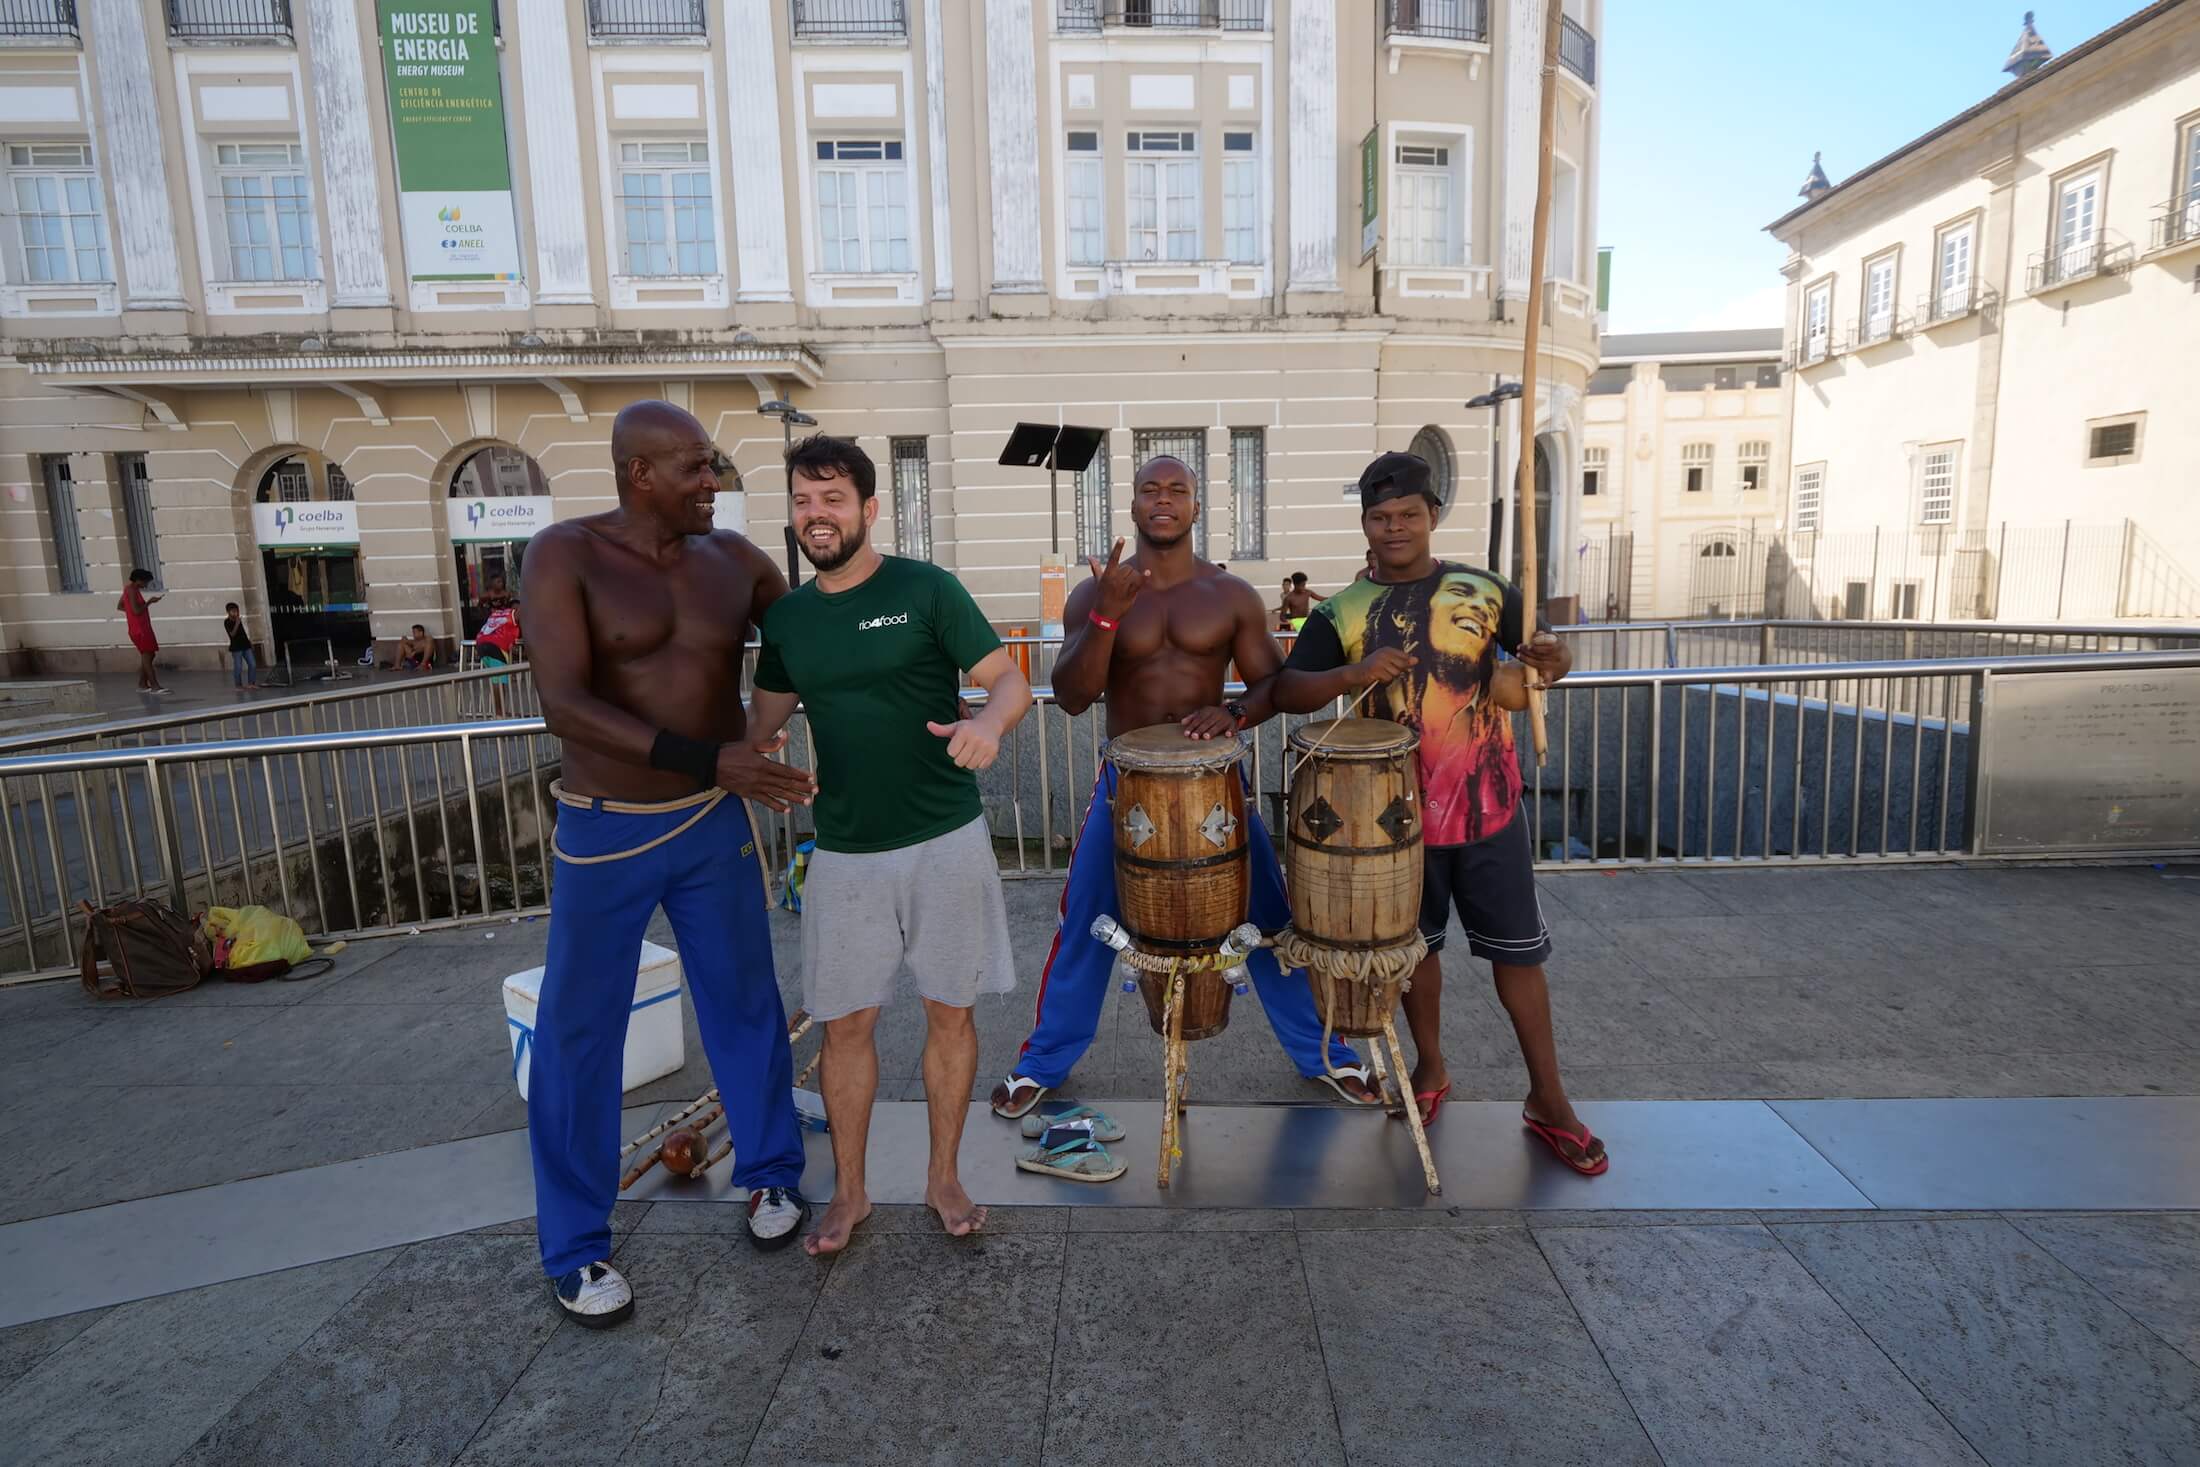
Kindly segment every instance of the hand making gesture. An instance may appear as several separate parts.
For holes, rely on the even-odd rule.
[[[1095,557],[1087,557],[1093,578],[1099,582],[1099,603],[1095,610],[1096,615],[1108,621],[1120,621],[1148,580],[1150,575],[1136,566],[1120,563],[1125,540],[1117,538],[1105,566]]]

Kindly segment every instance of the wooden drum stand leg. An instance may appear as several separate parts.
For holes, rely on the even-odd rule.
[[[1164,1109],[1156,1185],[1164,1190],[1169,1187],[1173,1163],[1182,1156],[1178,1103],[1185,1067],[1182,1028],[1185,982],[1182,972],[1172,964],[1165,1007],[1164,1064]]]
[[[1385,1014],[1383,1039],[1388,1043],[1396,1069],[1401,1097],[1405,1105],[1405,1118],[1416,1146],[1424,1173],[1427,1191],[1432,1196],[1441,1195],[1441,1185],[1416,1100],[1411,1093],[1410,1071],[1396,1032],[1394,1015]],[[1376,1063],[1380,1067],[1380,1047],[1371,1045],[1378,1057]]]

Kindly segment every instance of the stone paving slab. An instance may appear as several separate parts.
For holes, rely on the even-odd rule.
[[[2194,1363],[2200,1365],[2200,1213],[2138,1215],[2025,1214],[2009,1218],[2016,1228]]]

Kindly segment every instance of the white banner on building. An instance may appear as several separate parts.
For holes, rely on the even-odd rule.
[[[453,497],[446,501],[448,530],[453,543],[524,541],[554,523],[553,498],[546,496],[478,497]]]
[[[349,501],[261,503],[251,506],[257,544],[263,548],[319,546],[356,546],[361,542],[356,504]]]
[[[743,534],[747,534],[746,495],[741,491],[721,491],[713,496],[713,529],[730,530]]]

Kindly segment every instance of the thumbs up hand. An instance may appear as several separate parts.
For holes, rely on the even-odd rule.
[[[999,735],[979,719],[971,718],[944,724],[928,721],[925,728],[933,735],[948,740],[948,754],[959,768],[978,770],[989,768],[996,760],[999,748]]]

